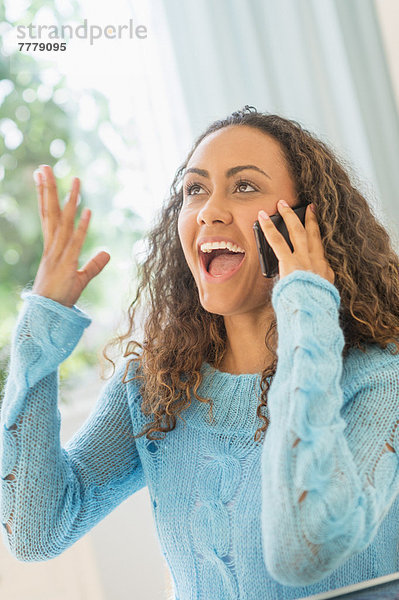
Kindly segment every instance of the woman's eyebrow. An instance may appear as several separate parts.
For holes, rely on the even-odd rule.
[[[226,177],[230,177],[242,170],[247,169],[252,169],[257,171],[263,174],[270,179],[271,179],[270,175],[269,175],[264,171],[258,167],[254,165],[239,165],[229,169],[225,172]],[[196,168],[188,168],[185,172],[183,177],[190,172],[198,174],[204,177],[209,178],[209,173],[207,170]]]

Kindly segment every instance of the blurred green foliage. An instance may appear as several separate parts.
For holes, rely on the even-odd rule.
[[[80,131],[77,124],[80,97],[68,89],[64,78],[51,66],[17,50],[9,57],[0,42],[0,286],[0,394],[3,390],[10,349],[11,336],[22,302],[19,295],[24,287],[32,287],[42,254],[43,241],[37,197],[32,172],[41,164],[51,164],[56,176],[59,199],[62,207],[74,176],[81,178],[81,201],[78,209],[77,222],[86,200],[85,185],[95,192],[95,209],[98,214],[97,227],[90,225],[84,245],[84,255],[81,264],[95,254],[94,250],[104,243],[101,227],[107,228],[107,215],[110,209],[110,200],[118,190],[116,159],[101,139],[99,133],[100,125],[110,121],[107,99],[96,90],[83,90],[95,102],[99,122],[91,131]],[[60,367],[60,381],[98,362],[97,349],[86,342],[77,346],[69,360]],[[118,242],[126,231],[129,236],[129,246],[142,237],[134,211],[123,209],[122,227],[106,237],[107,245]],[[93,306],[100,305],[106,301],[106,290],[93,282],[84,291],[84,301]],[[32,1],[20,23],[30,23],[43,2]],[[8,22],[5,5],[0,3],[0,26],[4,32],[8,26],[17,24]],[[58,23],[63,24],[62,16],[57,13],[55,4],[50,4]],[[73,18],[79,18],[78,5],[75,1]]]

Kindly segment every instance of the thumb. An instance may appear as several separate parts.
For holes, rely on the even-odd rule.
[[[109,253],[105,251],[101,251],[91,259],[80,269],[77,272],[85,275],[86,281],[86,285],[93,278],[100,273],[111,258]]]

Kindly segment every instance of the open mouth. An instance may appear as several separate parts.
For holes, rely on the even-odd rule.
[[[230,251],[227,248],[223,249],[216,249],[209,252],[204,252],[200,251],[200,259],[206,271],[207,272],[214,277],[220,277],[236,271],[244,259],[246,253]]]

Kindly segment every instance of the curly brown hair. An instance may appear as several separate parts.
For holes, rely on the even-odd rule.
[[[352,346],[366,352],[364,344],[374,343],[385,349],[390,342],[396,345],[395,355],[399,353],[399,258],[392,247],[389,235],[377,219],[365,198],[350,181],[349,171],[326,144],[295,121],[273,114],[259,112],[249,105],[213,123],[195,141],[186,159],[176,172],[169,195],[162,208],[155,225],[148,235],[149,250],[143,264],[138,264],[138,291],[128,310],[129,331],[110,340],[103,350],[103,356],[116,367],[105,351],[116,344],[122,349],[122,342],[136,331],[134,317],[142,299],[148,311],[144,324],[144,343],[133,340],[128,341],[123,357],[135,355],[126,365],[123,383],[139,378],[144,379],[140,389],[142,414],[154,417],[135,438],[146,434],[148,440],[161,439],[150,435],[156,432],[165,433],[174,429],[181,412],[191,404],[191,388],[197,401],[209,403],[212,415],[212,399],[200,397],[196,392],[202,380],[201,366],[204,360],[217,369],[226,351],[226,333],[223,316],[207,312],[201,305],[194,278],[186,262],[178,233],[178,219],[183,200],[183,191],[180,185],[184,171],[194,151],[204,138],[215,131],[232,125],[253,127],[271,136],[279,142],[300,203],[314,202],[325,255],[335,274],[334,284],[340,292],[339,320],[345,339],[344,358]],[[261,372],[260,394],[257,416],[265,422],[254,434],[255,443],[266,432],[269,422],[260,410],[267,405],[267,393],[277,368],[277,323],[275,317],[265,335],[265,345],[275,358],[270,367]],[[141,373],[129,380],[125,380],[131,361],[139,361]],[[134,351],[139,346],[141,353]]]

